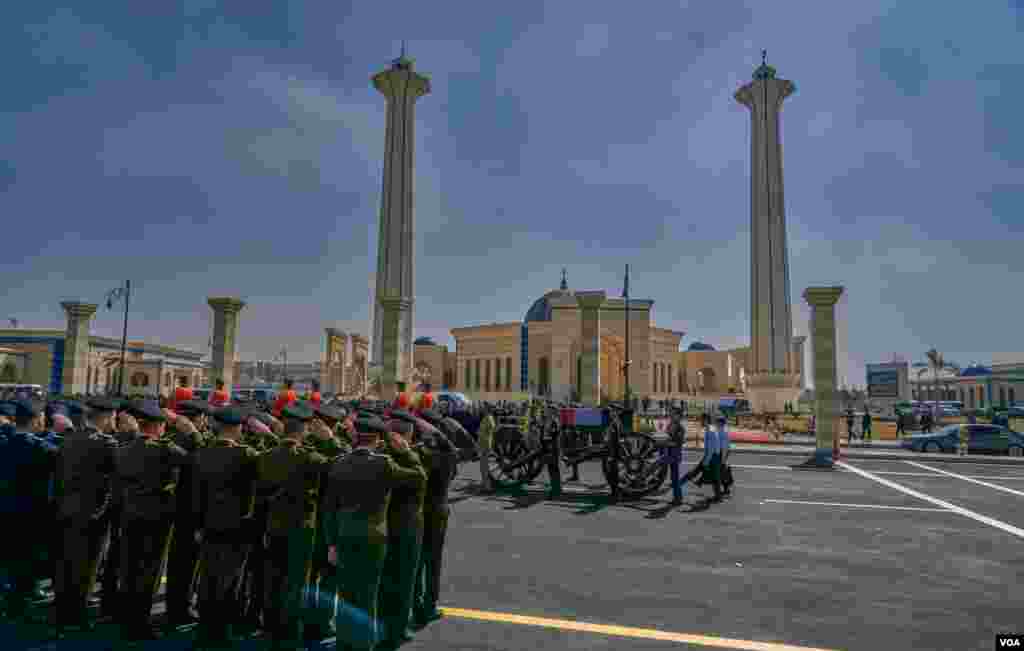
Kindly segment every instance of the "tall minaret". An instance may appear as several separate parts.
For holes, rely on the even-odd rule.
[[[779,114],[783,100],[795,91],[795,84],[789,80],[777,79],[775,69],[766,64],[766,52],[762,51],[762,63],[754,72],[753,81],[740,88],[735,95],[736,100],[750,109],[751,119],[751,352],[745,372],[756,374],[799,374],[799,369],[790,368],[792,327],[789,272],[783,186],[782,153],[779,124]]]
[[[373,318],[373,362],[384,366],[385,384],[396,381],[406,381],[412,360],[414,281],[413,159],[414,141],[414,111],[416,99],[431,92],[428,78],[413,71],[413,60],[406,57],[404,43],[401,56],[393,61],[391,66],[373,77],[374,87],[386,97],[386,146],[384,163]],[[386,310],[392,310],[396,322],[389,322]]]

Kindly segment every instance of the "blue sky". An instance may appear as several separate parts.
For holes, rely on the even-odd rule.
[[[416,169],[417,289],[416,334],[450,342],[450,327],[520,320],[534,299],[556,285],[564,265],[572,288],[620,291],[623,266],[633,264],[633,295],[655,299],[655,322],[719,347],[746,344],[749,330],[749,116],[731,95],[749,79],[764,47],[780,75],[798,85],[782,112],[792,291],[796,301],[809,284],[844,284],[848,292],[840,306],[843,376],[863,384],[863,364],[901,353],[916,361],[932,346],[963,363],[1021,349],[1024,177],[1022,9],[1021,3],[831,2],[378,2],[235,0],[143,3],[115,0],[59,6],[42,0],[7,9],[0,32],[6,91],[0,95],[0,209],[6,229],[0,267],[4,318],[17,318],[26,327],[62,327],[61,299],[103,300],[104,292],[128,277],[137,285],[129,336],[204,350],[209,330],[208,295],[239,295],[250,303],[241,318],[239,349],[246,358],[269,357],[286,345],[291,359],[318,359],[325,325],[367,333],[384,145],[384,100],[369,83],[407,40],[418,69],[430,75],[434,91],[418,102]],[[119,336],[119,316],[102,311],[93,332]],[[805,333],[807,311],[798,304],[793,325]]]

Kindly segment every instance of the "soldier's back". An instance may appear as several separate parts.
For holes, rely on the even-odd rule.
[[[188,455],[182,448],[167,440],[151,440],[141,436],[131,443],[118,448],[115,455],[117,481],[124,513],[126,518],[153,521],[169,517],[174,513],[177,486],[181,467],[187,462]]]
[[[211,531],[238,529],[253,518],[255,497],[255,482],[258,477],[258,462],[260,455],[258,451],[246,445],[225,438],[216,438],[207,446],[197,451],[194,470],[196,483],[202,488],[197,496],[204,500],[199,509],[203,517],[200,528]]]
[[[60,479],[61,491],[58,500],[58,517],[62,519],[75,520],[97,519],[110,504],[111,476],[115,470],[116,440],[92,428],[73,432],[66,437],[58,456],[58,474]]]
[[[285,439],[277,447],[262,454],[259,460],[259,471],[260,493],[267,503],[268,529],[273,533],[297,527],[311,528],[315,526],[320,487],[320,476],[327,459],[322,455],[301,445],[299,441]]]

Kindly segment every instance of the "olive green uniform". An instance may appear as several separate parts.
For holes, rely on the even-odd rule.
[[[423,540],[424,517],[423,510],[427,483],[397,487],[393,489],[388,510],[388,535],[387,552],[382,572],[378,601],[382,631],[382,639],[396,644],[411,638],[409,626],[414,594],[414,582],[419,566]],[[388,454],[402,467],[425,470],[416,451],[400,452],[391,448],[386,448]]]
[[[63,553],[58,564],[55,578],[56,598],[56,615],[58,627],[86,625],[87,599],[95,583],[98,564],[107,534],[106,514],[111,502],[111,476],[114,472],[116,443],[113,438],[90,428],[68,433],[58,454],[57,469],[57,483],[60,488],[57,503],[57,516],[62,533]]]
[[[301,613],[303,593],[308,583],[310,573],[318,505],[323,471],[328,461],[324,456],[301,445],[298,440],[285,438],[277,448],[261,455],[259,467],[259,493],[266,498],[267,522],[266,548],[264,558],[265,606],[264,627],[273,639],[276,648],[302,648]]]
[[[181,468],[188,463],[188,455],[182,448],[165,439],[152,440],[142,437],[115,451],[115,484],[121,506],[122,542],[118,566],[122,580],[118,596],[118,615],[123,629],[130,636],[148,636],[152,606],[172,530],[176,505],[175,492]]]
[[[200,546],[195,539],[195,533],[199,527],[193,510],[196,454],[206,445],[207,437],[200,433],[174,432],[169,431],[165,437],[189,453],[188,461],[182,468],[176,493],[176,506],[174,516],[174,532],[168,553],[166,602],[168,619],[172,624],[185,624],[191,620],[189,613],[196,579],[199,569]]]
[[[335,567],[329,563],[326,539],[322,516],[317,521],[309,585],[307,593],[308,600],[304,634],[307,641],[318,641],[334,635],[333,621],[335,598],[337,591],[337,572]],[[304,446],[317,452],[331,462],[351,452],[351,447],[336,437],[324,438],[311,434],[304,439]],[[326,486],[326,474],[331,466],[327,464],[323,468],[324,476],[321,481],[321,487]],[[321,490],[321,502],[327,491]]]
[[[424,509],[424,519],[425,525],[421,558],[417,574],[415,598],[414,619],[418,627],[440,616],[438,605],[441,580],[443,552],[450,514],[448,495],[453,469],[457,467],[458,460],[457,453],[448,441],[439,438],[436,445],[423,448],[424,464],[428,470],[428,478]]]
[[[350,454],[334,463],[330,469],[324,511],[327,544],[336,548],[341,595],[356,618],[365,618],[369,628],[364,631],[347,631],[352,647],[372,649],[377,639],[378,616],[377,602],[382,570],[387,551],[388,535],[388,508],[394,488],[420,486],[427,480],[423,471],[408,455],[403,465],[387,454],[381,454],[367,447],[358,447]],[[338,630],[338,638],[342,641],[344,631]],[[396,458],[410,453],[396,452]]]
[[[245,563],[252,545],[252,532],[259,451],[227,438],[218,437],[196,454],[192,494],[192,516],[202,532],[201,558],[204,571],[200,581],[201,637],[209,642],[227,642],[231,637],[233,625],[239,620],[239,601]]]
[[[264,596],[264,588],[265,550],[263,542],[266,531],[266,502],[257,498],[253,521],[250,556],[245,568],[242,595],[240,607],[247,625],[254,629],[260,627],[263,614]],[[261,453],[274,449],[279,444],[279,438],[273,433],[264,434],[246,431],[242,436],[245,444]]]

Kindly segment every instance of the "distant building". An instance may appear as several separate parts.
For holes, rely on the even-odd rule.
[[[202,353],[138,341],[129,341],[126,345],[124,390],[126,394],[141,394],[151,396],[168,395],[182,378],[192,386],[199,384],[203,375]],[[64,348],[66,332],[61,329],[0,329],[0,346],[4,352],[0,353],[0,373],[16,358],[15,366],[20,365],[18,382],[26,384],[39,384],[51,394],[64,393]],[[118,392],[121,340],[92,335],[86,361],[87,370],[86,392],[93,395]]]

